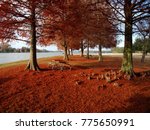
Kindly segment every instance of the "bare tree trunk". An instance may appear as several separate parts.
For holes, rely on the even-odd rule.
[[[125,25],[125,44],[123,57],[122,66],[121,68],[122,72],[123,72],[131,76],[134,74],[133,69],[133,63],[132,48],[132,16],[131,5],[131,1],[129,0],[125,0],[125,11],[124,9],[126,22]]]
[[[81,41],[81,57],[84,57],[84,52],[83,41]]]
[[[36,47],[36,30],[35,15],[35,9],[33,9],[32,12],[32,17],[31,32],[31,41],[30,45],[31,43],[30,48],[30,58],[28,63],[26,69],[38,71],[36,70],[40,70],[40,69],[37,62]]]
[[[141,63],[144,63],[146,54],[146,51],[144,49],[142,53]]]
[[[98,61],[102,61],[101,62],[103,61],[102,51],[102,47],[99,43],[98,47],[99,49],[99,56]]]
[[[87,59],[89,59],[89,42],[87,42]]]
[[[71,47],[71,54],[73,57],[73,49]]]
[[[69,60],[68,53],[68,48],[65,40],[64,43],[64,60]]]
[[[70,49],[68,49],[68,55],[70,55]]]

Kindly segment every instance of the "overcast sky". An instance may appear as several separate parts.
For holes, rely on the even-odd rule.
[[[30,46],[23,42],[14,41],[16,42],[13,42],[10,44],[12,48],[17,48],[28,47]],[[46,49],[50,51],[54,51],[58,50],[56,45],[51,45],[46,47],[42,47],[38,45],[37,48],[40,49]]]
[[[11,45],[11,47],[16,48],[29,47],[28,45],[23,42],[21,42],[15,41],[17,42],[12,42]],[[40,49],[46,49],[50,51],[54,51],[58,50],[57,46],[55,45],[51,45],[46,47],[42,47],[38,45],[37,48]],[[121,40],[117,46],[120,47],[124,47],[124,37],[120,37],[120,41]],[[135,38],[133,35],[133,40],[134,42]]]

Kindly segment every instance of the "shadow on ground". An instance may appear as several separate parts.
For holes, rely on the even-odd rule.
[[[14,78],[0,78],[0,85],[1,85],[13,79]]]
[[[126,107],[124,108],[118,108],[120,109],[114,108],[110,110],[106,110],[105,113],[111,112],[110,113],[118,112],[121,113],[119,112],[123,113],[121,112],[125,113],[123,112],[128,113],[150,113],[150,95],[146,96],[143,94],[136,94],[130,98],[126,101],[128,103],[126,104],[130,104]],[[145,89],[141,91],[145,91],[150,90],[150,86]]]

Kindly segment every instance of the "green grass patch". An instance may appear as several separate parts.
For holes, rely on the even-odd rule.
[[[8,63],[0,64],[0,68],[11,67],[12,66],[16,66],[24,64],[28,63],[27,62],[27,60],[22,60],[24,61],[19,61]]]

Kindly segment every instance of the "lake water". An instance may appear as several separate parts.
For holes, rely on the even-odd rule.
[[[29,53],[0,53],[0,64],[14,62],[16,61],[27,60],[29,59]],[[54,56],[63,55],[63,53],[61,52],[48,52],[44,53],[37,53],[37,58],[51,57]]]
[[[28,53],[0,53],[0,64],[14,62],[16,61],[27,60],[29,59],[29,55],[31,54]],[[51,57],[56,56],[61,56],[59,55],[63,56],[63,52],[47,52],[43,53],[43,52],[41,53],[37,53],[37,58]],[[112,56],[116,55],[117,56],[122,56],[122,54],[120,53],[103,53],[103,55],[107,55]],[[97,53],[89,53],[93,55],[97,55]],[[76,52],[73,53],[75,54],[80,54],[78,51]],[[140,54],[136,54],[136,56],[138,55],[142,55]]]

